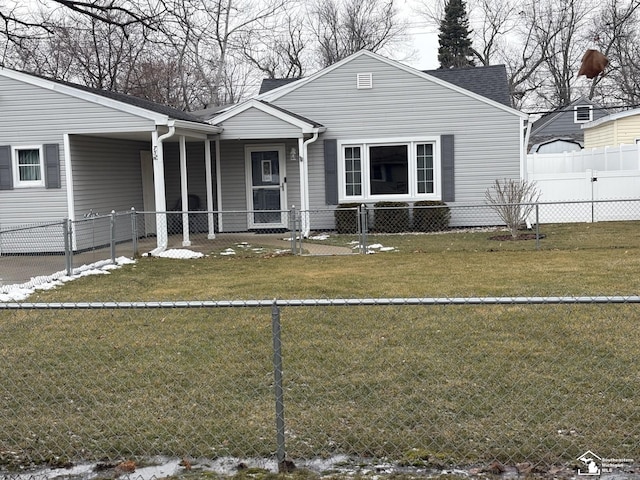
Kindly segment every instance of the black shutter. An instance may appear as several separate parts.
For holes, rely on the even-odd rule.
[[[442,202],[451,202],[455,201],[455,188],[454,165],[454,135],[441,135],[441,157],[442,179]]]
[[[12,163],[11,154],[11,150],[10,146],[0,146],[0,190],[9,190],[13,189]]]
[[[324,146],[325,180],[325,189],[326,205],[338,205],[338,187],[337,164],[337,139],[324,139]]]
[[[59,157],[59,144],[46,144],[43,146],[44,154],[45,178],[45,185],[47,189],[61,188],[60,160]]]

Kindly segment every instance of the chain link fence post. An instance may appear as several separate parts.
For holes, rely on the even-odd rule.
[[[115,264],[116,254],[116,213],[113,209],[110,216],[110,254],[111,262]]]
[[[535,215],[536,235],[536,249],[540,251],[540,238],[539,217],[539,205],[540,204],[536,203],[535,208]]]
[[[132,253],[134,259],[138,256],[138,236],[137,215],[135,207],[131,207],[131,215],[132,237]]]
[[[65,219],[63,222],[63,234],[64,238],[65,260],[65,267],[67,275],[70,276],[72,275],[73,263],[73,256],[72,231],[72,223],[70,219]]]
[[[282,473],[286,470],[285,456],[286,458],[285,441],[284,399],[283,390],[283,377],[281,337],[280,310],[275,299],[272,306],[272,326],[274,357],[274,384],[275,402],[276,424],[276,438],[277,448],[276,455],[279,472]]]
[[[368,222],[368,214],[366,204],[361,204],[359,211],[359,217],[358,228],[360,239],[360,254],[366,254],[368,246],[367,244]]]
[[[291,248],[293,256],[297,255],[297,230],[296,213],[296,209],[294,204],[290,209],[289,216],[289,223],[291,234]]]

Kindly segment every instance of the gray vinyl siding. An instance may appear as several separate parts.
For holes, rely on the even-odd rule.
[[[90,213],[108,214],[113,210],[117,212],[133,209],[139,210],[143,209],[140,151],[150,149],[149,143],[73,135],[70,136],[72,172],[74,183],[75,214],[77,219],[83,218]]]
[[[221,135],[221,140],[234,139],[273,139],[274,137],[287,138],[295,138],[301,136],[300,128],[294,126],[287,122],[255,108],[251,108],[227,120],[221,125],[224,129]]]
[[[127,212],[134,208],[139,211],[143,209],[140,151],[150,149],[149,143],[143,142],[109,139],[98,137],[71,135],[70,139],[72,172],[74,183],[75,216],[78,223],[74,233],[76,250],[80,250],[109,244],[109,218],[103,218],[113,212]],[[131,238],[131,229],[116,230],[117,240],[127,240]],[[92,214],[101,217],[92,220]]]
[[[59,144],[61,188],[57,189],[35,188],[17,188],[0,191],[0,229],[8,226],[59,220],[68,217],[65,154],[63,146],[64,133],[102,132],[111,129],[153,130],[153,122],[115,109],[93,103],[67,95],[63,93],[0,76],[0,112],[0,145],[21,146],[52,144]],[[88,186],[83,188],[81,182],[84,180],[82,176],[74,181],[79,188],[80,200],[76,199],[82,209],[86,209],[82,199],[84,193],[88,192]],[[109,205],[109,209],[118,208],[118,205]],[[97,208],[106,209],[101,203]],[[99,178],[99,174],[94,174],[94,179]]]
[[[199,210],[206,210],[207,204],[206,170],[205,157],[205,147],[204,142],[187,142],[186,146],[187,168],[187,191],[189,195],[196,195],[199,200]],[[167,209],[172,210],[180,206],[182,193],[181,188],[181,181],[179,143],[165,143],[164,150],[165,176],[165,189]],[[216,196],[215,187],[216,183],[215,176],[215,148],[212,143],[212,189],[211,194],[214,200],[214,209]]]
[[[245,156],[245,146],[266,144],[270,145],[285,144],[287,204],[282,208],[287,209],[300,205],[300,187],[299,162],[290,158],[290,150],[298,147],[297,140],[290,139],[284,140],[274,140],[268,141],[233,141],[221,142],[220,153],[222,196],[222,210],[226,212],[232,211],[235,213],[225,213],[222,217],[222,227],[224,232],[244,231],[248,229],[248,221],[246,211],[251,207],[247,203]]]
[[[484,203],[484,194],[496,178],[520,178],[520,120],[516,114],[446,87],[368,56],[360,56],[272,102],[276,105],[311,119],[327,127],[326,133],[310,147],[310,196],[311,208],[325,208],[322,138],[335,138],[341,140],[369,140],[414,137],[438,137],[445,134],[454,135],[455,151],[456,203]],[[373,89],[356,90],[356,74],[373,72]]]
[[[582,123],[575,123],[573,107],[569,111],[560,113],[548,123],[543,125],[531,134],[537,137],[551,137],[556,136],[560,137],[567,136],[583,138]],[[605,115],[600,111],[594,109],[593,112],[593,119],[595,120]]]

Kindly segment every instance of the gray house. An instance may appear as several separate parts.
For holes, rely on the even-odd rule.
[[[219,137],[221,185],[220,205],[222,209],[276,210],[288,205],[295,205],[304,211],[323,209],[342,203],[372,203],[389,200],[405,201],[438,200],[453,204],[483,204],[485,190],[498,178],[521,178],[525,148],[523,141],[527,115],[511,108],[506,73],[503,66],[422,72],[367,51],[361,51],[309,77],[293,81],[271,80],[264,83],[259,96],[207,118],[208,122],[223,129]],[[230,228],[259,228],[260,221],[251,218],[248,225],[234,225]],[[305,229],[331,228],[329,224],[315,223],[310,219]],[[266,224],[271,227],[282,225],[283,219],[275,215]],[[456,218],[451,221],[461,224],[470,220]]]
[[[206,187],[211,164],[210,141],[221,129],[183,112],[129,96],[46,79],[0,67],[0,208],[0,228],[6,229],[17,226],[50,222],[68,218],[74,220],[90,214],[129,210],[164,211],[182,198],[181,183],[186,183],[213,207],[214,192]],[[158,216],[146,224],[146,234],[158,234],[158,244],[166,242],[166,216]],[[28,243],[30,251],[63,251],[62,239],[57,237]],[[74,249],[84,249],[82,236],[74,236]]]
[[[87,88],[0,68],[0,228],[69,218],[78,219],[94,212],[105,213],[132,209],[163,212],[175,206],[187,205],[192,195],[202,200],[200,209],[217,213],[208,215],[208,236],[221,232],[288,228],[286,210],[293,205],[304,211],[329,210],[341,202],[373,203],[382,200],[441,200],[453,204],[484,203],[484,192],[496,178],[520,178],[525,152],[524,133],[527,116],[510,107],[504,66],[450,71],[422,72],[363,50],[307,78],[282,83],[247,101],[202,118],[132,97]],[[158,249],[167,247],[167,216],[157,214],[155,222],[145,223],[146,233],[157,235]],[[332,228],[333,216],[305,216],[305,230]],[[183,245],[189,246],[189,221],[184,218]],[[251,211],[248,215],[223,215],[230,211]],[[80,249],[82,240],[76,237],[74,247]]]
[[[582,96],[568,105],[548,113],[532,123],[529,142],[529,153],[558,153],[583,149],[584,144],[584,136],[582,125],[607,115],[607,111],[586,97]]]

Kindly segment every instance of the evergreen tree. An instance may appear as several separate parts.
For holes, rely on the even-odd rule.
[[[468,25],[468,18],[465,5],[464,0],[448,0],[445,9],[445,15],[440,24],[438,59],[440,63],[440,68],[454,68],[475,66],[472,56],[472,43],[470,37],[470,31]]]

